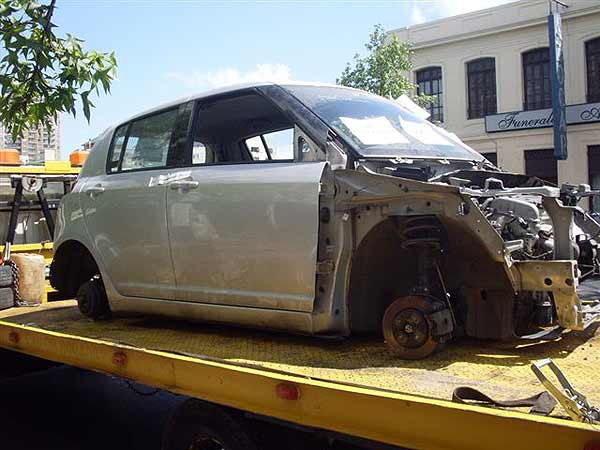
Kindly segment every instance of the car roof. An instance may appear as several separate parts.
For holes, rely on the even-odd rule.
[[[135,114],[112,124],[91,141],[98,140],[107,133],[112,134],[113,131],[120,126],[138,118],[185,103],[189,101],[202,99],[217,95],[230,93],[242,90],[265,86],[277,86],[287,87],[302,86],[325,87],[334,87],[342,89],[357,90],[357,89],[349,87],[327,83],[302,81],[292,81],[281,83],[277,83],[269,81],[263,81],[259,82],[251,82],[234,84],[205,91],[187,96],[181,97],[171,101],[165,102],[156,106]]]
[[[279,85],[284,87],[301,86],[330,87],[336,87],[340,88],[351,89],[343,86],[317,82],[306,82],[298,81],[278,83],[267,81],[261,82],[252,82],[235,84],[206,91],[179,98],[159,105],[136,114],[124,120],[119,122],[119,124],[125,123],[137,118],[159,111],[185,103],[189,101],[202,99],[217,95],[231,93],[242,90],[265,86]]]

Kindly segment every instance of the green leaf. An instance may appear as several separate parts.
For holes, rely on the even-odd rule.
[[[94,105],[89,98],[89,94],[94,91],[99,94],[98,88],[101,84],[103,92],[108,93],[116,72],[117,62],[114,52],[104,53],[94,50],[86,50],[83,46],[84,41],[68,33],[65,38],[58,37],[54,32],[56,25],[51,22],[54,4],[52,0],[41,1],[25,0],[0,0],[0,45],[5,53],[0,60],[0,120],[16,140],[26,129],[37,126],[47,126],[62,111],[76,116],[78,101],[88,122]]]
[[[410,44],[399,40],[396,36],[387,36],[382,26],[378,24],[370,35],[369,40],[365,45],[367,52],[366,56],[355,55],[353,64],[348,63],[337,82],[338,84],[361,89],[387,97],[396,98],[404,94],[410,93],[414,88],[413,84],[409,81],[406,75],[412,68],[412,48]]]

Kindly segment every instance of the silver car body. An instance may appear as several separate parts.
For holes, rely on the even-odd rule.
[[[374,297],[398,295],[394,290],[380,288],[408,275],[402,271],[415,263],[392,253],[382,258],[358,255],[375,230],[417,215],[435,216],[453,235],[446,254],[452,259],[442,271],[454,273],[447,286],[449,291],[459,292],[472,317],[464,320],[468,335],[505,338],[512,333],[502,327],[489,326],[491,319],[503,320],[512,306],[501,299],[523,291],[553,292],[558,305],[558,321],[566,327],[582,329],[582,309],[575,290],[577,286],[576,258],[570,254],[574,208],[552,203],[559,197],[559,190],[551,187],[515,188],[506,193],[542,195],[555,224],[566,223],[566,236],[554,236],[556,258],[546,261],[518,261],[511,258],[513,242],[505,242],[476,201],[483,191],[462,186],[463,181],[427,182],[387,175],[357,157],[352,167],[347,161],[349,155],[328,127],[314,118],[299,119],[307,107],[292,99],[288,105],[282,89],[272,84],[255,84],[227,89],[177,101],[137,116],[142,117],[171,107],[250,89],[274,89],[272,101],[294,121],[294,161],[272,161],[256,164],[235,164],[177,165],[173,167],[107,174],[109,151],[116,127],[110,128],[97,139],[72,193],[62,199],[54,242],[57,254],[75,242],[89,251],[103,279],[112,311],[133,311],[193,320],[211,321],[321,335],[348,335],[351,330],[351,308],[357,324],[373,309],[385,307],[374,301],[369,307],[370,288],[352,285],[376,279]],[[384,254],[396,241],[374,243],[372,249]],[[66,268],[55,270],[55,284],[65,286]],[[484,158],[473,156],[475,171],[483,172]],[[400,158],[388,158],[387,166],[404,163]],[[587,223],[591,230],[600,230],[600,225],[590,219]],[[368,322],[378,324],[382,313],[376,313]],[[351,307],[352,296],[362,300]],[[441,156],[435,164],[449,164]],[[308,157],[309,150],[317,156]]]

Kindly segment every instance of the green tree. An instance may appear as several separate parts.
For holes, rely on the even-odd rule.
[[[358,54],[354,56],[353,64],[347,64],[339,79],[336,80],[337,84],[364,90],[386,97],[395,99],[405,94],[413,97],[415,85],[404,75],[413,68],[412,60],[413,52],[411,43],[400,41],[397,36],[386,36],[384,28],[378,23],[370,35],[369,40],[365,45],[368,52],[365,57]],[[430,104],[431,100],[428,96],[419,96],[413,99],[422,105]]]
[[[89,122],[90,110],[94,105],[90,99],[90,94],[109,93],[111,83],[116,75],[116,61],[114,53],[107,54],[92,50],[88,52],[83,46],[83,41],[69,34],[59,38],[54,32],[57,26],[51,22],[56,6],[56,0],[52,0],[46,4],[30,0],[0,0],[0,38],[2,45],[0,49],[0,120],[16,140],[28,129],[38,126],[50,127],[61,111],[76,116],[76,104],[79,99],[83,113]]]

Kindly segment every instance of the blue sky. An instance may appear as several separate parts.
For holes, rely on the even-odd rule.
[[[112,85],[112,95],[97,97],[89,125],[81,113],[75,118],[62,114],[62,158],[113,123],[142,110],[181,96],[236,82],[269,79],[274,81],[297,80],[333,82],[356,52],[360,52],[374,24],[381,23],[387,30],[505,3],[509,0],[357,0],[303,1],[287,0],[59,0],[53,22],[59,26],[58,32],[68,32],[86,41],[86,47],[102,51],[115,51],[119,65],[117,79]]]

